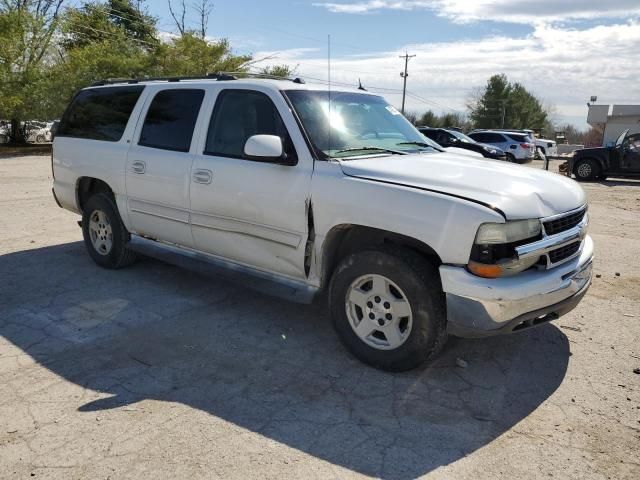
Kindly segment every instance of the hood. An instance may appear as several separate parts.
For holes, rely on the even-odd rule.
[[[483,156],[482,154],[475,151],[457,147],[443,147],[447,152],[452,153],[459,155],[472,157],[477,158],[482,158]]]
[[[609,151],[611,149],[608,147],[594,147],[592,148],[585,148],[579,149],[574,151],[574,155],[579,156],[588,155],[586,156],[591,155],[597,153],[604,153]]]
[[[478,142],[478,143],[475,144],[478,145],[484,148],[489,148],[490,150],[494,150],[498,153],[496,154],[504,154],[504,151],[500,148],[494,145],[483,143]]]
[[[586,195],[577,182],[558,174],[523,166],[498,161],[479,159],[448,153],[439,153],[400,155],[343,160],[339,162],[345,175],[378,181],[404,185],[459,197],[498,209],[509,219],[520,219],[545,217],[565,212],[579,207],[586,203]]]

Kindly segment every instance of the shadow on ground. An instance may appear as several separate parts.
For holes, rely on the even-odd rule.
[[[130,405],[144,399],[179,402],[342,467],[368,475],[399,479],[413,478],[457,460],[487,444],[528,415],[558,388],[566,372],[569,354],[568,339],[552,324],[511,336],[477,341],[451,341],[440,359],[428,367],[402,374],[389,374],[371,369],[351,358],[337,342],[323,307],[287,303],[145,258],[127,270],[111,271],[100,269],[89,260],[80,242],[8,254],[0,257],[0,334],[48,369],[75,384],[104,393],[104,398],[86,403],[69,416]],[[468,369],[456,368],[455,359],[463,356],[469,363]]]

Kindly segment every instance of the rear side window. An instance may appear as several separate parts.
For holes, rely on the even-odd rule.
[[[98,88],[82,90],[76,96],[64,114],[56,132],[57,137],[63,136],[97,140],[111,141],[115,142],[121,139],[132,111],[145,86],[123,86],[117,87]]]
[[[206,154],[237,158],[244,158],[244,146],[249,137],[260,134],[275,135],[282,139],[285,154],[289,157],[296,154],[292,141],[284,124],[275,106],[269,97],[263,93],[249,90],[222,90],[218,96],[209,127],[205,150]]]
[[[514,141],[521,143],[524,142],[528,142],[531,140],[528,136],[521,134],[512,134],[508,133],[507,136]]]
[[[201,89],[170,89],[157,92],[148,110],[142,129],[138,145],[161,149],[184,152],[188,152],[191,142],[196,122],[205,92]]]

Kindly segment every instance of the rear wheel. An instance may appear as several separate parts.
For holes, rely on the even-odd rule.
[[[592,181],[597,179],[600,174],[600,168],[594,160],[590,159],[582,159],[577,162],[574,167],[574,174],[577,180],[582,181]]]
[[[90,197],[83,209],[82,227],[85,246],[93,260],[99,265],[106,268],[115,269],[124,267],[132,263],[136,256],[134,252],[125,247],[130,237],[129,233],[122,222],[115,203],[111,195],[104,193],[99,193]]]
[[[444,297],[437,271],[433,265],[422,257],[410,251],[399,249],[380,248],[361,252],[350,255],[341,262],[332,279],[330,287],[330,305],[334,326],[343,344],[359,359],[377,368],[392,371],[411,370],[440,352],[446,340],[446,319]]]
[[[507,152],[506,155],[507,162],[514,163],[516,162],[515,156],[512,154]]]

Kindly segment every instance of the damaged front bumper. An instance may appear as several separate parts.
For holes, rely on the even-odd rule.
[[[478,337],[508,333],[541,324],[557,318],[573,309],[580,301],[590,286],[592,276],[593,240],[587,235],[582,242],[579,255],[557,267],[545,270],[530,270],[511,277],[488,279],[475,276],[462,267],[444,265],[440,267],[440,271],[443,289],[446,294],[447,306],[448,332],[454,335],[464,337]]]

